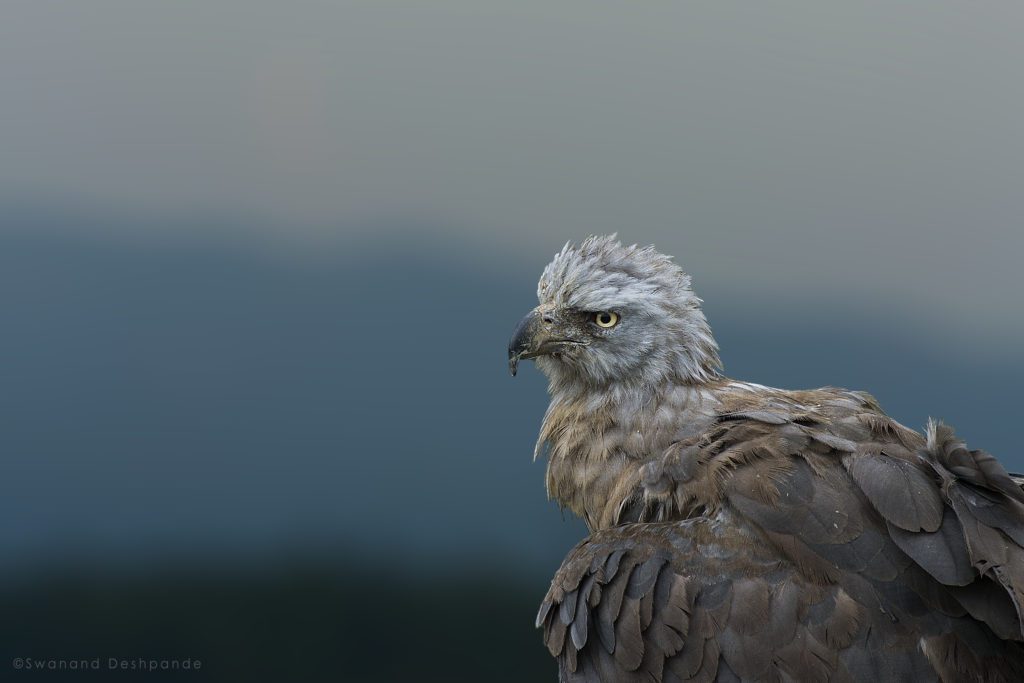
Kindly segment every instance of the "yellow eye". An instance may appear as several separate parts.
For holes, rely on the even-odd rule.
[[[612,328],[619,322],[619,315],[613,312],[599,312],[595,314],[594,320],[599,327],[606,328]]]

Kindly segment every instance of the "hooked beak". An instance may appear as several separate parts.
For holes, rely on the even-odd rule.
[[[541,315],[535,308],[519,322],[513,333],[508,346],[509,370],[513,378],[517,373],[517,368],[520,360],[533,357],[534,340],[541,325]]]
[[[516,375],[519,361],[549,354],[556,353],[568,345],[584,345],[581,341],[553,336],[554,320],[548,315],[542,314],[538,309],[534,309],[519,322],[512,336],[508,346],[509,370],[512,376]]]

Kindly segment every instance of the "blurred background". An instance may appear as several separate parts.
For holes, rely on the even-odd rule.
[[[607,232],[669,252],[693,275],[731,376],[788,388],[834,384],[871,391],[899,421],[919,429],[930,415],[948,420],[971,445],[994,451],[1010,469],[1024,469],[1018,428],[1023,360],[1024,140],[1022,4],[848,2],[696,3],[418,1],[360,2],[202,0],[166,3],[9,1],[0,10],[0,261],[0,671],[4,679],[112,678],[107,659],[201,659],[189,680],[494,681],[553,680],[555,669],[531,623],[550,576],[585,529],[545,499],[542,463],[530,458],[546,399],[544,381],[532,367],[509,379],[504,349],[515,322],[534,305],[536,277],[564,241]],[[10,669],[14,659],[101,659],[102,671],[83,675]]]

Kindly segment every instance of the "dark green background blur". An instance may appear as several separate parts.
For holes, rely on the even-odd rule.
[[[530,459],[545,400],[543,380],[531,366],[509,379],[504,348],[514,324],[532,305],[539,271],[564,241],[615,230],[628,242],[656,243],[693,275],[731,376],[783,387],[839,385],[871,391],[898,420],[919,429],[930,415],[946,419],[974,446],[993,451],[1011,469],[1024,470],[1018,427],[1021,383],[1024,138],[1019,4],[976,9],[945,1],[914,10],[881,2],[831,9],[815,3],[679,5],[596,2],[182,2],[159,6],[101,0],[85,3],[12,2],[0,15],[0,680],[134,680],[133,674],[106,670],[107,659],[200,659],[203,667],[181,680],[551,681],[555,669],[531,624],[550,575],[585,530],[544,497],[542,463]],[[14,658],[102,660],[96,674],[14,670]]]

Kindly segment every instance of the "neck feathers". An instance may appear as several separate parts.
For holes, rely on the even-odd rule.
[[[653,454],[660,454],[685,431],[703,427],[715,411],[716,401],[710,387],[702,384],[663,384],[655,389],[616,384],[600,390],[567,390],[552,383],[552,401],[545,415],[535,451],[535,458],[546,448],[548,453],[547,482],[548,495],[585,520],[592,530],[616,524],[623,508],[640,492],[639,470]]]

